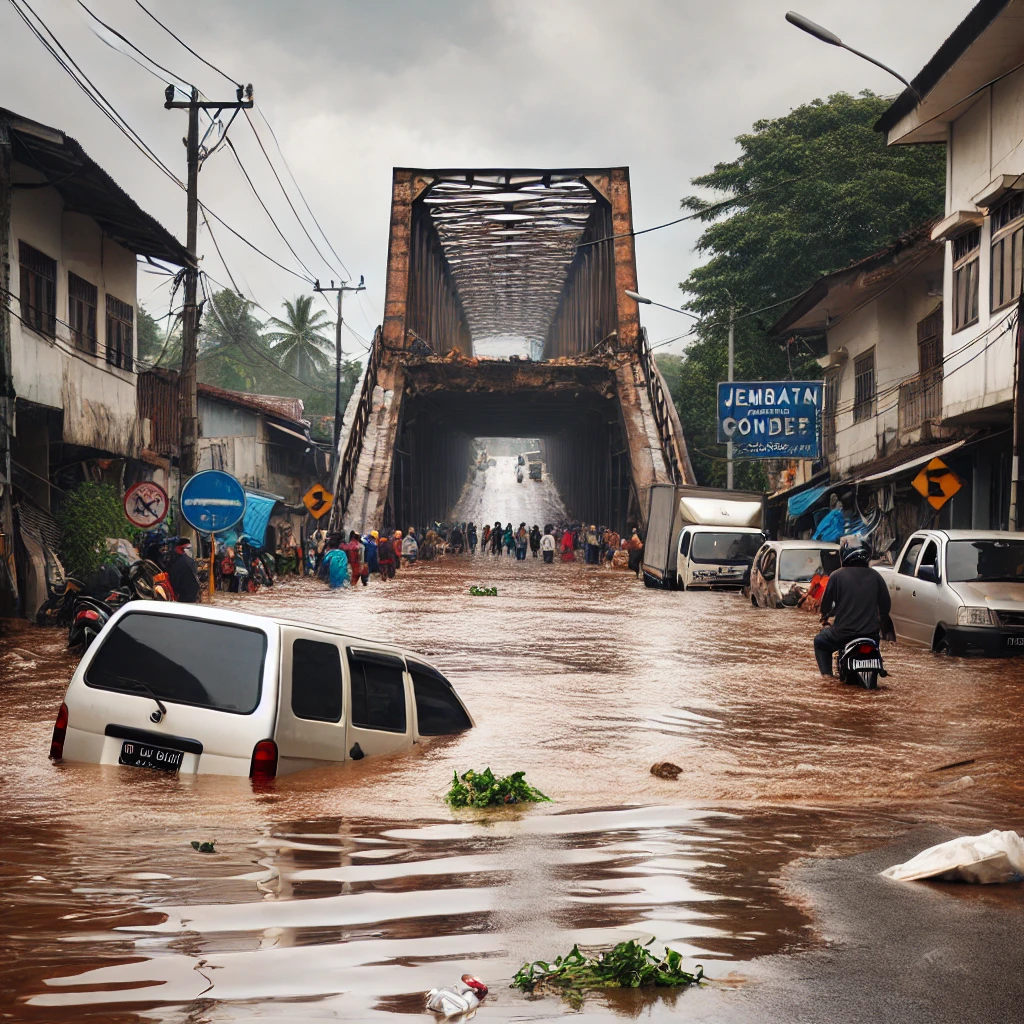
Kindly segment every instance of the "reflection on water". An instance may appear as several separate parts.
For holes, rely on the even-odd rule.
[[[811,943],[810,921],[777,887],[780,871],[796,856],[874,846],[919,820],[941,821],[968,829],[1009,826],[1021,805],[1021,662],[963,662],[890,647],[888,687],[874,695],[819,681],[808,646],[815,624],[800,612],[755,611],[733,594],[660,594],[610,570],[477,556],[401,570],[397,582],[350,594],[330,594],[311,582],[289,582],[252,597],[221,596],[221,603],[342,626],[356,635],[389,638],[425,652],[456,682],[480,727],[415,751],[282,778],[266,793],[253,793],[246,780],[193,777],[84,765],[50,766],[45,758],[52,721],[72,666],[55,634],[16,625],[2,643],[0,700],[0,874],[0,1004],[27,1020],[302,1020],[424,1014],[422,992],[472,970],[492,986],[485,1013],[497,1019],[561,1015],[557,1001],[528,1002],[506,985],[522,962],[636,936],[670,944],[716,977],[742,972],[750,958]],[[453,771],[489,766],[502,773],[522,768],[553,804],[485,812],[452,812],[442,801]],[[587,1015],[684,1013],[687,998],[620,993],[587,1001]],[[684,768],[676,783],[652,777],[649,766],[668,759]],[[469,598],[473,583],[498,586],[498,598]],[[198,855],[189,841],[215,838],[217,854]],[[949,785],[969,772],[975,785],[956,791]],[[970,757],[974,763],[948,772],[932,770]]]

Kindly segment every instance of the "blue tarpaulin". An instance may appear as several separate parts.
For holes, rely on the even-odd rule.
[[[275,498],[269,498],[246,491],[246,504],[243,522],[243,530],[253,548],[263,549],[267,527],[274,507],[277,502]]]
[[[798,518],[810,509],[824,494],[830,490],[831,484],[825,484],[810,488],[795,495],[788,500],[787,507],[789,518]]]
[[[831,511],[820,521],[812,539],[818,541],[835,542],[839,541],[841,537],[852,534],[863,535],[866,530],[866,524],[860,516],[851,512],[845,513],[840,507]]]

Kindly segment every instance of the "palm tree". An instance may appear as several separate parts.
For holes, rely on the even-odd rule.
[[[310,384],[322,377],[330,365],[329,352],[330,340],[322,333],[327,327],[327,314],[324,310],[312,311],[313,296],[300,296],[293,301],[284,301],[285,319],[271,317],[263,336],[269,341],[273,352],[283,369]]]

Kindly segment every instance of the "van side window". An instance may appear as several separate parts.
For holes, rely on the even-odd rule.
[[[350,649],[348,653],[351,679],[351,721],[354,727],[403,733],[406,729],[404,665],[400,659],[370,651],[358,651]]]
[[[924,544],[924,538],[918,538],[911,542],[908,547],[905,554],[900,563],[898,570],[901,575],[913,576],[918,556]]]
[[[342,715],[342,675],[340,653],[337,647],[333,644],[296,638],[292,647],[291,690],[291,709],[296,718],[328,722],[340,722]]]
[[[685,557],[688,556],[691,536],[689,532],[685,530],[680,539],[679,553]]]
[[[446,735],[463,731],[471,728],[471,723],[465,710],[453,691],[450,683],[435,670],[409,660],[408,667],[413,683],[419,733],[424,736]]]
[[[776,551],[770,547],[761,560],[760,570],[763,578],[767,581],[774,580],[776,575],[777,555]]]

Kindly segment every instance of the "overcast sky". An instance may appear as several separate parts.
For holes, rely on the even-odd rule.
[[[366,340],[382,316],[392,166],[508,167],[630,166],[636,229],[673,219],[691,178],[736,155],[735,137],[761,118],[779,116],[803,102],[840,90],[894,93],[899,84],[871,65],[800,33],[783,21],[787,3],[908,76],[914,75],[971,7],[967,0],[718,0],[501,0],[434,0],[180,0],[144,3],[209,61],[254,89],[310,205],[351,275],[366,277],[367,291],[347,307],[346,320]],[[72,134],[138,202],[180,238],[184,238],[184,195],[96,110],[6,4],[1,5],[3,105]],[[183,177],[185,113],[163,109],[163,84],[99,40],[76,0],[30,0],[33,7],[85,71],[164,162]],[[252,195],[229,151],[222,149],[205,165],[199,181],[202,201],[285,265],[300,269]],[[91,9],[148,54],[213,98],[231,98],[232,86],[185,51],[130,0],[85,0]],[[699,258],[692,249],[699,230],[685,223],[636,240],[640,291],[673,306],[683,301],[677,286]],[[285,202],[247,124],[239,118],[230,133],[259,191],[297,252],[322,282],[339,275],[315,254]],[[282,300],[310,289],[214,227],[239,287],[276,314]],[[654,343],[686,330],[688,318],[647,307],[642,316]],[[140,298],[156,314],[167,309],[167,292],[154,277],[140,276]],[[199,232],[203,267],[221,282],[227,277],[205,231]],[[359,355],[359,341],[347,334],[345,348]]]

